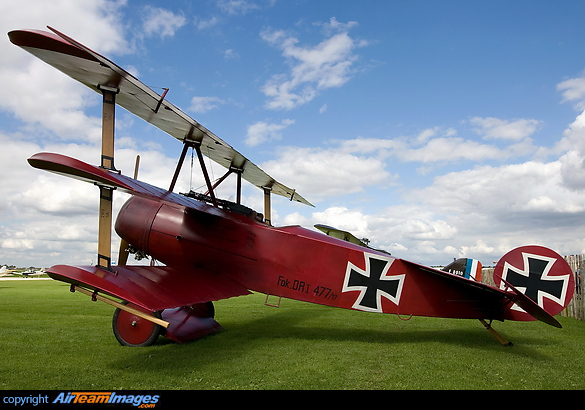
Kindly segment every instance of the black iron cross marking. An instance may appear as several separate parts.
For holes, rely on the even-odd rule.
[[[390,300],[398,306],[399,302],[405,275],[385,276],[392,264],[393,259],[371,254],[364,253],[366,264],[366,269],[362,270],[350,262],[348,262],[343,288],[343,292],[360,290],[360,294],[353,306],[356,309],[374,312],[382,312],[381,298],[384,297]]]
[[[558,276],[547,276],[556,259],[538,255],[523,253],[524,267],[519,269],[507,263],[504,266],[502,278],[521,291],[524,290],[524,294],[544,308],[543,298],[547,298],[563,305],[568,283],[568,275]]]

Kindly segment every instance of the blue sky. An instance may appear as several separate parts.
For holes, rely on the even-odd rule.
[[[283,183],[295,189],[314,204],[313,208],[274,199],[276,225],[325,223],[348,230],[399,257],[427,264],[445,264],[458,256],[476,257],[488,266],[515,246],[534,243],[550,247],[562,254],[585,253],[585,179],[583,171],[585,156],[585,53],[583,49],[585,5],[582,1],[297,1],[269,0],[135,1],[24,0],[0,4],[0,25],[5,33],[13,29],[54,27],[125,67],[154,89],[170,88],[167,98]],[[13,46],[6,37],[1,48],[0,142],[5,152],[0,180],[0,264],[47,266],[58,263],[85,264],[95,262],[97,227],[97,193],[93,186],[36,171],[25,160],[38,151],[60,152],[96,164],[99,159],[100,97]],[[180,143],[120,109],[117,117],[116,166],[131,176],[135,155],[142,155],[140,179],[166,187],[181,148]],[[199,175],[185,167],[178,191],[203,185]],[[244,194],[247,205],[262,210],[262,197],[256,188],[247,187]],[[234,193],[229,186],[220,193],[228,199]],[[124,202],[123,195],[117,195],[116,208]],[[218,178],[223,171],[217,167],[212,173]]]

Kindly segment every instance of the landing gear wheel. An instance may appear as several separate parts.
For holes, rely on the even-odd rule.
[[[161,332],[161,326],[127,311],[117,308],[113,315],[112,324],[114,334],[119,343],[124,346],[137,347],[143,347],[152,345],[156,342]],[[129,307],[151,314],[153,312],[148,312],[135,305],[128,304]]]

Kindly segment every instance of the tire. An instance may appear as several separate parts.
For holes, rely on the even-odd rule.
[[[161,332],[161,326],[141,317],[121,309],[117,308],[114,313],[112,320],[112,326],[115,337],[122,346],[135,347],[144,347],[153,345],[157,340]],[[150,314],[152,313],[131,304],[127,304],[133,308]]]

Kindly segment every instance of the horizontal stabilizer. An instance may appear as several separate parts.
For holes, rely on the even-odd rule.
[[[315,227],[324,233],[330,236],[352,243],[356,244],[361,246],[368,247],[366,243],[356,237],[352,234],[346,231],[341,230],[333,227],[321,224],[316,224]]]
[[[379,249],[375,249],[369,246],[365,241],[370,242],[366,239],[362,240],[359,239],[349,232],[342,230],[326,225],[321,224],[317,224],[313,226],[318,229],[322,232],[329,236],[348,242],[370,249],[390,255],[390,253],[384,250]]]
[[[509,283],[502,279],[502,280],[507,286],[515,295],[515,303],[520,307],[527,313],[536,319],[558,328],[561,328],[562,326],[554,317],[547,312],[531,299],[527,296],[521,292]]]

